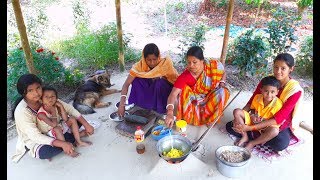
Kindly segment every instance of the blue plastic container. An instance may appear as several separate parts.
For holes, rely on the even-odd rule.
[[[151,135],[153,139],[157,141],[166,136],[170,135],[172,133],[172,129],[169,128],[165,129],[166,127],[162,125],[157,125],[159,126],[154,127],[151,132]],[[154,132],[156,131],[160,131],[160,134],[159,135],[155,135]]]

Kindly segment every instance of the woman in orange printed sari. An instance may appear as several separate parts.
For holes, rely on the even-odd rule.
[[[223,64],[217,60],[212,60],[206,61],[204,58],[202,49],[197,46],[192,46],[187,53],[187,66],[184,72],[177,79],[167,101],[167,114],[165,122],[168,127],[172,127],[174,122],[173,115],[174,117],[174,111],[175,103],[178,97],[177,110],[177,119],[184,119],[189,124],[198,126],[212,123],[222,112],[229,98],[230,94],[229,90],[225,86],[225,81],[226,76]]]

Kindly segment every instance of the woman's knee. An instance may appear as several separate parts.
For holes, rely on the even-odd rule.
[[[233,114],[234,116],[238,116],[242,113],[242,109],[238,108],[237,108],[233,110]]]
[[[289,146],[290,138],[290,132],[289,132],[286,130],[279,132],[278,130],[278,135],[277,135],[272,139],[265,144],[269,146],[274,150],[277,151],[281,151],[285,149]]]

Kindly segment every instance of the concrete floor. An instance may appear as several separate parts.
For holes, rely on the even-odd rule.
[[[79,180],[92,179],[125,179],[191,179],[230,179],[220,174],[216,167],[214,151],[221,145],[233,145],[233,140],[221,132],[218,128],[227,122],[232,119],[232,109],[243,106],[251,96],[251,92],[241,92],[240,94],[226,110],[222,122],[214,126],[201,143],[203,147],[189,155],[186,160],[178,164],[169,164],[159,157],[156,151],[156,142],[149,136],[145,139],[146,151],[144,154],[138,155],[135,149],[136,143],[131,139],[115,132],[115,127],[118,122],[110,121],[108,115],[116,110],[114,106],[106,108],[97,109],[97,113],[83,116],[89,120],[96,120],[101,122],[101,126],[95,131],[95,134],[87,138],[89,140],[93,142],[93,146],[76,149],[82,154],[76,158],[72,158],[61,153],[51,161],[35,159],[26,154],[16,165],[11,160],[11,156],[13,155],[17,138],[7,141],[7,179],[12,180],[19,180],[23,179],[30,180],[44,179],[49,180],[64,180],[75,179]],[[294,148],[292,154],[284,158],[268,163],[262,159],[254,155],[248,165],[249,170],[244,177],[238,179],[270,180],[275,179],[306,180],[313,179],[313,135],[300,128],[295,131],[298,136],[303,138],[304,143]],[[305,101],[301,107],[303,114],[300,119],[313,126],[313,105],[312,101]],[[196,127],[188,125],[187,133],[189,140],[197,140],[207,128],[206,126]],[[116,83],[115,88],[121,89],[122,81],[123,83],[127,73],[117,75],[111,79]],[[115,104],[119,100],[120,94],[114,94],[103,98],[106,101],[111,101]],[[238,92],[232,92],[230,99]]]

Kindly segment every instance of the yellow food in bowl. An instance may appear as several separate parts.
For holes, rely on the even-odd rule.
[[[154,131],[153,134],[157,136],[160,134],[160,130],[156,130],[158,131]]]
[[[179,158],[183,156],[184,154],[185,153],[181,150],[175,148],[171,148],[170,151],[166,152],[164,150],[163,155],[170,158]]]

